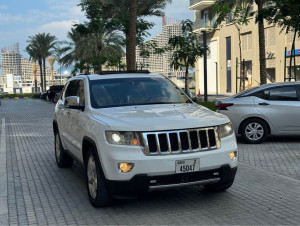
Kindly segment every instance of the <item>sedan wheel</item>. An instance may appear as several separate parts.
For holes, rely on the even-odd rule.
[[[243,139],[246,143],[257,144],[261,143],[267,138],[268,134],[269,133],[267,124],[262,120],[258,119],[247,119],[241,126],[241,134]]]
[[[252,124],[248,124],[247,128],[246,126],[246,130],[245,132],[248,139],[255,141],[260,140],[264,134],[264,130],[262,126],[258,123],[250,123]]]

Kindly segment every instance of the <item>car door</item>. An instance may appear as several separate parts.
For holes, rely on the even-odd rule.
[[[65,94],[64,94],[62,102],[62,116],[63,126],[64,128],[62,132],[61,133],[62,138],[66,147],[70,152],[74,154],[76,152],[75,148],[73,144],[72,129],[74,122],[72,121],[71,114],[74,110],[69,108],[66,108],[64,104],[65,102],[65,98],[72,96],[76,96],[77,94],[78,84],[78,80],[73,80],[71,81],[70,81],[66,88]]]
[[[294,85],[287,85],[283,86],[275,87],[266,89],[255,94],[255,106],[262,115],[271,123],[272,129],[272,134],[292,134],[296,133],[300,131],[300,121],[299,119],[300,105],[298,88]]]
[[[66,127],[67,132],[69,141],[70,148],[72,149],[72,153],[80,160],[82,159],[81,148],[83,137],[83,133],[84,121],[85,117],[84,110],[83,111],[79,109],[67,109],[69,110],[68,117],[68,124]],[[75,95],[72,96],[78,96],[79,98],[79,103],[81,106],[85,106],[85,95],[84,80],[79,79],[81,80],[77,80],[76,89]]]

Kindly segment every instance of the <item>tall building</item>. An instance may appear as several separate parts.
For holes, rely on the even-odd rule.
[[[0,85],[2,89],[7,87],[7,83],[6,81],[7,75],[12,75],[13,81],[13,88],[30,87],[34,87],[34,81],[33,64],[34,62],[22,57],[19,52],[19,44],[17,43],[10,46],[2,48],[1,52],[2,58],[2,77]],[[49,68],[46,68],[46,82],[47,86],[51,86],[51,72]],[[41,86],[40,77],[40,69],[38,64],[36,64],[37,74],[37,83],[39,88]],[[57,71],[54,70],[53,75],[54,73],[54,84],[60,84],[60,79],[57,75]]]
[[[137,68],[140,69],[148,70],[154,73],[158,73],[162,74],[166,76],[172,76],[181,77],[185,76],[185,72],[180,70],[174,70],[170,65],[172,53],[171,51],[164,53],[160,55],[158,54],[154,54],[152,50],[149,58],[144,58],[140,56],[141,49],[138,46],[136,49],[136,54]],[[162,29],[162,33],[147,41],[146,43],[153,42],[153,41],[157,43],[157,47],[160,48],[167,46],[169,38],[174,36],[178,36],[182,34],[181,26],[179,20],[165,17],[163,17]]]
[[[233,94],[242,90],[256,86],[260,85],[259,38],[258,25],[255,21],[255,17],[249,17],[249,23],[240,27],[240,38],[236,26],[228,20],[223,23],[217,30],[212,29],[216,18],[213,13],[214,0],[190,0],[190,5],[189,9],[194,11],[194,17],[195,21],[193,25],[194,32],[202,36],[203,31],[207,31],[207,42],[210,50],[207,57],[208,77],[208,94]],[[266,55],[267,77],[268,82],[284,82],[289,76],[294,80],[300,80],[300,56],[296,56],[296,73],[293,71],[291,75],[288,75],[289,61],[286,57],[285,47],[288,53],[291,48],[293,35],[292,31],[285,35],[285,32],[281,32],[281,28],[265,22],[265,35]],[[199,59],[196,65],[196,90],[203,93],[204,89],[203,63],[203,59]],[[240,59],[239,37],[241,40],[241,45],[242,59],[244,59],[244,68]],[[300,38],[298,37],[296,41],[296,49],[300,47]],[[258,6],[253,2],[251,10],[256,11]],[[287,63],[285,66],[285,59]]]
[[[4,75],[9,74],[20,75],[22,74],[21,69],[21,56],[19,52],[19,44],[17,43],[6,47],[1,50],[2,60],[2,74]]]

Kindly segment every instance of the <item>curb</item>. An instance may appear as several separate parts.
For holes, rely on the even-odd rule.
[[[4,98],[0,98],[3,99],[27,99],[31,97],[2,97]]]
[[[8,197],[7,182],[6,153],[6,137],[5,118],[2,118],[0,125],[1,125],[0,146],[0,225],[8,225]]]

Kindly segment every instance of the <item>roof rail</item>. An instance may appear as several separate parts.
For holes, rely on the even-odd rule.
[[[107,71],[97,72],[97,74],[102,75],[118,74],[122,74],[127,73],[125,74],[132,73],[144,73],[148,74],[151,73],[147,70],[129,70],[125,71]]]

